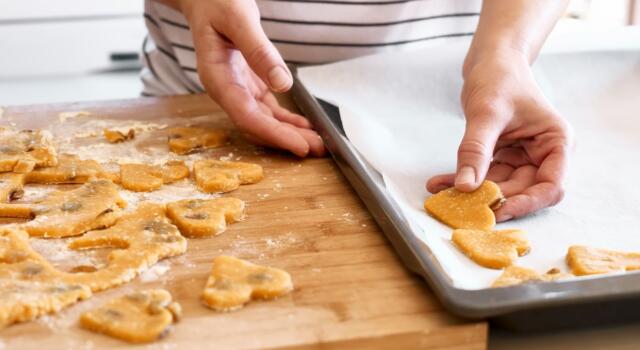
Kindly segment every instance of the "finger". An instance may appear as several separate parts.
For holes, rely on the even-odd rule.
[[[321,137],[314,131],[309,129],[301,128],[297,128],[297,130],[305,139],[308,142],[310,150],[309,153],[314,156],[319,157],[323,157],[325,154],[325,148],[324,143]]]
[[[274,91],[283,92],[289,90],[293,83],[291,74],[280,54],[265,34],[260,23],[260,15],[258,10],[254,1],[231,1],[227,11],[225,20],[218,23],[211,23],[215,28],[223,33],[240,51],[253,71]]]
[[[499,149],[494,155],[493,158],[493,162],[504,163],[516,168],[529,164],[532,164],[531,160],[523,148],[508,147]]]
[[[438,175],[431,178],[427,181],[426,188],[430,193],[437,193],[448,188],[453,187],[455,179],[455,174],[444,174],[442,175]]]
[[[228,48],[226,42],[210,27],[201,29],[194,36],[194,43],[196,48],[200,78],[207,91],[223,108],[227,112],[234,123],[241,131],[257,136],[276,147],[288,150],[299,156],[306,156],[309,151],[309,146],[305,139],[298,133],[284,126],[262,109],[247,85],[245,77],[242,72],[244,62],[241,57],[237,56],[237,51]]]
[[[487,174],[486,179],[497,183],[505,181],[510,177],[514,170],[514,168],[508,164],[498,163],[491,164]]]
[[[502,181],[498,183],[504,196],[508,198],[524,192],[528,188],[533,186],[536,182],[536,174],[538,170],[536,166],[530,165],[526,166],[520,167],[513,171],[509,178]]]
[[[497,123],[497,119],[490,116],[483,116],[468,119],[464,136],[458,150],[458,155],[457,170],[455,184],[456,189],[466,192],[472,191],[479,187],[486,175],[493,153],[496,142],[503,128],[502,123]]]
[[[510,197],[496,212],[496,220],[500,222],[524,216],[544,208],[557,204],[563,198],[563,190],[560,185],[549,182],[542,182],[528,188],[520,194]]]
[[[270,107],[273,112],[275,118],[279,120],[295,126],[300,128],[304,128],[309,129],[312,127],[310,122],[302,116],[291,112],[285,108],[281,106],[275,96],[269,92],[264,94],[262,99],[264,103]]]

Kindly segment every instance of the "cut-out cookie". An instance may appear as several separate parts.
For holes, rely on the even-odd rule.
[[[101,307],[85,313],[80,316],[80,325],[89,330],[111,336],[132,343],[145,343],[152,342],[161,338],[167,334],[172,324],[179,320],[181,309],[180,304],[172,301],[171,294],[165,290],[160,289],[156,290],[148,290],[130,294],[111,300]]]
[[[91,291],[88,286],[65,282],[61,273],[29,246],[27,232],[7,228],[0,230],[0,329],[13,323],[29,321],[47,313],[56,312],[67,306],[91,296]]]
[[[129,129],[125,132],[119,130],[111,129],[104,129],[103,134],[106,140],[110,143],[116,143],[123,142],[128,140],[132,140],[135,136],[135,129]]]
[[[452,238],[453,243],[465,254],[471,259],[478,264],[485,267],[497,269],[503,268],[512,265],[518,257],[527,254],[530,249],[530,244],[524,231],[515,229],[496,231],[487,231],[477,230],[459,229],[453,231]]]
[[[82,160],[74,155],[64,154],[59,156],[57,166],[37,169],[31,172],[26,175],[26,183],[62,184],[76,184],[85,183],[89,181],[104,177],[104,171],[98,162],[91,160]]]
[[[165,209],[163,205],[151,203],[144,203],[134,212],[126,215],[119,219],[114,226],[107,229],[89,232],[69,243],[69,248],[77,250],[109,247],[118,248],[109,254],[107,267],[93,272],[80,272],[70,275],[67,280],[77,283],[89,285],[93,291],[103,290],[129,281],[143,270],[162,259],[182,254],[186,251],[187,241],[180,233],[177,227],[171,224],[165,215]]]
[[[168,129],[169,135],[169,147],[172,152],[182,155],[209,148],[219,147],[225,145],[229,139],[228,134],[225,130],[188,127],[177,127]]]
[[[162,166],[156,166],[144,164],[124,164],[120,165],[120,182],[123,188],[133,191],[140,192],[144,192],[156,190],[164,184],[170,183],[189,177],[189,168],[181,161],[170,161]]]
[[[505,287],[527,283],[534,282],[545,282],[554,281],[570,277],[568,274],[561,273],[559,269],[554,268],[548,271],[544,274],[541,274],[534,270],[527,268],[516,266],[510,266],[505,268],[503,273],[496,279],[492,285],[492,287]]]
[[[622,252],[584,246],[571,246],[567,252],[566,260],[573,274],[578,276],[637,270],[640,270],[640,253],[630,252]]]
[[[242,220],[244,217],[244,202],[235,198],[226,197],[207,200],[199,199],[183,200],[167,204],[167,215],[180,230],[183,235],[189,237],[202,237],[220,234],[226,230],[227,224]]]
[[[202,299],[205,305],[217,311],[231,311],[240,308],[252,299],[272,299],[289,293],[294,287],[290,276],[286,271],[270,267],[261,266],[239,259],[227,256],[219,256],[214,259],[212,270],[202,295]]]
[[[495,226],[495,215],[493,211],[502,204],[504,198],[497,184],[486,180],[479,188],[472,192],[466,193],[458,191],[454,188],[450,188],[437,193],[428,198],[424,204],[425,210],[432,216],[443,223],[455,229],[473,229],[489,231]]]
[[[53,147],[51,134],[45,131],[35,130],[25,130],[17,131],[0,127],[0,172],[7,172],[12,171],[18,173],[28,173],[36,167],[44,167],[55,166],[57,163],[57,157],[55,148]]]
[[[210,193],[215,192],[227,192],[235,190],[242,184],[252,184],[258,182],[264,178],[263,170],[260,165],[251,163],[211,160],[201,160],[194,163],[194,175],[198,186],[202,191]]]
[[[17,173],[11,173],[8,172],[4,173],[0,173],[0,203],[7,203],[14,199],[18,199],[22,197],[24,193],[24,189],[23,188],[25,180],[25,174]]]
[[[111,226],[121,214],[121,209],[127,205],[120,197],[116,186],[110,180],[98,180],[89,182],[74,190],[52,192],[38,204],[0,204],[0,216],[9,217],[24,217],[27,213],[35,219],[20,226],[32,236],[57,237],[62,237],[78,235],[89,230]]]

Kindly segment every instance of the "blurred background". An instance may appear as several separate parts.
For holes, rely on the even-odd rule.
[[[139,97],[141,86],[138,77],[140,65],[139,51],[146,32],[143,19],[143,0],[0,0],[0,105],[10,105]],[[562,25],[623,26],[640,23],[640,0],[572,0]]]

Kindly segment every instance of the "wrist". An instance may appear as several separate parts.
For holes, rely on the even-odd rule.
[[[484,65],[489,64],[494,65],[496,64],[508,66],[514,65],[521,66],[523,65],[528,67],[530,64],[529,56],[525,50],[508,45],[500,45],[484,46],[480,47],[472,43],[472,45],[468,52],[463,64],[463,78],[466,80],[472,70],[479,65]]]

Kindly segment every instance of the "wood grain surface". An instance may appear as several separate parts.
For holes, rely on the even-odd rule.
[[[153,344],[139,347],[165,349],[234,348],[411,349],[485,349],[487,341],[487,324],[460,320],[448,314],[423,283],[404,268],[380,230],[330,158],[301,160],[281,152],[260,150],[236,137],[233,145],[213,151],[213,156],[224,156],[230,153],[244,161],[253,161],[264,166],[266,178],[258,184],[245,186],[227,195],[247,201],[248,219],[232,225],[220,236],[202,239],[190,239],[187,254],[168,260],[169,270],[155,279],[137,279],[122,287],[95,294],[93,298],[65,310],[57,316],[48,316],[34,322],[12,326],[0,332],[0,349],[40,349],[130,347],[127,343],[80,329],[76,318],[83,311],[102,303],[111,297],[136,289],[161,287],[168,289],[184,309],[184,317],[165,338]],[[230,126],[223,112],[204,95],[163,98],[152,98],[118,101],[5,108],[2,123],[31,128],[47,126],[58,121],[58,112],[84,110],[92,112],[92,118],[101,118],[151,121],[174,116],[178,125],[186,117],[209,115],[212,124]],[[236,312],[217,313],[205,307],[198,301],[214,256],[226,254],[287,270],[292,276],[295,286],[294,293],[274,301],[257,301]],[[79,127],[69,120],[68,128]]]

